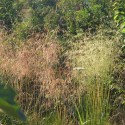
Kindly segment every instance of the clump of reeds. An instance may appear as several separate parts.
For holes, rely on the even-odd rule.
[[[63,101],[65,102],[71,95],[75,93],[75,88],[72,87],[71,82],[71,71],[70,73],[71,68],[70,64],[66,55],[62,55],[63,49],[60,45],[57,39],[54,39],[47,35],[39,34],[35,34],[25,41],[25,43],[21,43],[19,47],[15,49],[12,47],[12,43],[8,42],[5,36],[1,40],[0,47],[3,49],[0,49],[0,72],[2,77],[7,79],[8,83],[12,85],[18,91],[18,95],[17,99],[21,104],[24,109],[28,111],[27,112],[35,110],[39,113],[40,113],[43,108],[48,110],[48,109],[52,107],[53,103],[57,103],[55,105],[62,102],[59,101]]]

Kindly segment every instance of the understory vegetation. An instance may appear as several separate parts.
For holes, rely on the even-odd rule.
[[[125,1],[119,0],[114,1],[112,0],[39,0],[1,0],[0,3],[0,82],[7,84],[16,90],[17,94],[15,100],[18,102],[27,118],[25,122],[20,121],[2,112],[0,114],[0,124],[5,125],[125,125],[125,46]]]

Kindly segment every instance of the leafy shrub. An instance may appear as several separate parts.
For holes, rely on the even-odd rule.
[[[12,28],[13,24],[17,21],[15,20],[20,20],[20,15],[19,14],[22,7],[23,6],[23,2],[19,2],[12,0],[1,0],[0,3],[0,22],[1,20],[6,27],[6,28],[10,28],[8,29]]]
[[[125,42],[124,44],[125,36],[125,5],[123,0],[116,0],[114,3],[113,8],[114,6],[114,19],[117,25],[118,30],[121,36],[119,40],[119,46],[120,44],[119,50],[119,54],[118,58],[116,62],[116,66],[114,70],[113,79],[114,79],[111,89],[111,102],[113,106],[112,109],[112,119],[111,117],[113,124],[119,124],[124,125],[125,121],[124,119],[125,115],[125,95],[124,97],[125,93],[125,86],[124,82],[125,72],[124,70],[125,66],[124,62],[125,56]]]
[[[116,21],[117,25],[119,28],[119,29],[124,36],[125,36],[125,6],[124,1],[120,0],[117,0],[114,4],[114,10],[115,14],[114,19]]]
[[[26,32],[29,27],[26,28],[27,22],[28,21],[24,22],[25,14],[29,14],[30,26],[30,31],[35,31],[39,32],[47,30],[53,30],[58,29],[58,33],[59,32],[67,31],[72,34],[76,34],[81,30],[85,30],[89,28],[93,28],[95,29],[98,25],[102,24],[102,21],[105,22],[105,20],[109,19],[111,14],[110,15],[111,12],[109,8],[111,8],[112,2],[108,1],[109,0],[104,1],[100,1],[96,0],[92,1],[92,0],[87,1],[79,0],[72,1],[66,0],[58,0],[60,1],[52,0],[32,0],[28,1],[20,0],[18,2],[13,0],[2,0],[0,4],[0,17],[2,21],[5,21],[5,25],[11,29],[14,24],[17,25],[16,27],[23,27],[25,34],[27,34]],[[25,11],[30,9],[30,12]],[[19,26],[18,22],[19,23],[21,23],[21,26]],[[21,35],[22,37],[24,36],[25,38],[25,35]]]

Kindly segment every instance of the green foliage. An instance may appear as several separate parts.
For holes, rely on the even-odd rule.
[[[100,18],[98,17],[101,17],[101,13],[100,9],[101,11],[101,6],[99,5],[93,5],[92,7],[83,9],[81,10],[76,11],[76,22],[78,25],[77,24],[78,27],[83,29],[86,30],[88,28],[92,28],[97,27],[95,26],[100,24]]]
[[[121,83],[121,85],[113,86],[111,85],[112,79],[112,68],[113,62],[115,57],[112,52],[116,49],[112,44],[115,43],[110,33],[110,39],[105,39],[105,36],[99,37],[102,33],[95,37],[91,36],[91,38],[83,36],[83,32],[90,30],[95,32],[97,28],[101,25],[110,26],[109,23],[112,19],[112,0],[16,0],[18,1],[10,0],[0,0],[0,21],[7,29],[11,29],[11,33],[7,35],[14,38],[7,40],[11,43],[15,40],[16,42],[25,40],[30,35],[35,32],[42,32],[47,31],[56,30],[58,35],[62,36],[67,35],[76,35],[72,41],[68,41],[65,45],[65,51],[67,51],[68,56],[72,56],[71,62],[74,58],[73,68],[75,65],[78,72],[74,70],[72,71],[76,76],[71,79],[72,83],[71,87],[79,87],[78,92],[76,90],[77,97],[80,96],[77,101],[70,99],[66,102],[64,97],[62,97],[63,101],[59,105],[55,103],[53,104],[47,104],[53,109],[44,109],[45,104],[48,99],[43,91],[41,94],[36,88],[32,91],[29,90],[32,86],[30,79],[26,80],[26,90],[31,92],[35,91],[32,96],[21,96],[24,98],[24,101],[22,100],[24,108],[29,116],[26,123],[19,122],[9,117],[4,114],[0,114],[0,120],[2,124],[9,125],[25,125],[23,124],[37,125],[41,124],[46,125],[52,124],[56,125],[71,124],[78,124],[78,121],[81,125],[83,124],[94,125],[110,125],[109,119],[110,117],[110,106],[109,101],[114,101],[112,104],[117,106],[114,108],[120,107],[124,107],[125,103],[125,99],[123,87],[122,83],[124,82],[124,74],[117,79],[118,84]],[[15,92],[9,87],[5,88],[2,86],[0,86],[1,90],[0,91],[0,108],[2,108],[6,114],[12,115],[16,118],[22,119],[25,118],[21,118],[23,113],[20,112],[20,108],[14,100],[15,96]],[[125,37],[125,7],[124,0],[117,0],[114,4],[115,15],[114,18],[121,32]],[[37,106],[31,111],[32,107],[25,108],[29,103],[31,101],[26,102],[25,99],[29,99],[32,98],[38,99],[37,103],[34,102],[29,105],[35,106],[33,105]],[[74,46],[73,51],[71,55],[66,48]],[[59,65],[63,65],[62,57],[58,59],[60,61]],[[15,81],[22,82],[18,77]],[[125,45],[123,45],[122,48],[125,53]],[[25,87],[21,87],[21,92],[24,93],[23,90]],[[35,49],[31,48],[30,50],[34,52]],[[38,34],[38,38],[43,37]],[[39,112],[42,117],[38,117]],[[36,84],[36,87],[39,87],[39,84]],[[41,58],[38,53],[37,57]],[[57,109],[56,104],[60,107]],[[38,69],[42,69],[38,65]],[[31,84],[31,86],[27,86],[27,84]],[[112,90],[110,94],[110,86]],[[38,45],[41,46],[42,42]],[[27,46],[26,48],[30,52]],[[32,66],[35,66],[34,62]],[[9,80],[13,80],[10,77]],[[63,78],[67,81],[67,78]],[[37,95],[40,93],[40,97]],[[11,60],[15,63],[12,58]],[[76,40],[78,42],[73,42]],[[58,65],[53,66],[58,67]],[[69,66],[67,69],[71,68]],[[19,85],[13,83],[17,86]],[[100,43],[100,39],[102,42]],[[119,102],[119,98],[121,99]],[[46,46],[45,49],[46,52]]]
[[[102,2],[98,2],[97,0],[93,1],[89,0],[88,1],[78,0],[68,1],[70,0],[59,0],[61,1],[57,2],[57,11],[58,9],[63,13],[60,15],[63,15],[65,22],[65,24],[69,32],[74,34],[80,31],[78,30],[85,30],[89,28],[94,28],[101,24],[102,24],[102,19],[104,23],[107,19],[111,18],[110,15],[111,11],[109,11],[111,7],[112,2],[107,0]]]
[[[51,29],[49,30],[56,29],[58,26],[58,22],[60,15],[53,10],[51,10],[51,13],[49,13],[45,16],[44,21],[45,25],[44,23],[44,28],[47,29]],[[54,15],[54,16],[53,17],[53,15]],[[53,25],[50,25],[51,24]]]
[[[16,35],[14,36],[20,40],[25,40],[30,33],[30,32],[32,28],[31,19],[25,19],[21,22],[17,22],[16,25],[13,26],[13,33]]]
[[[46,22],[45,16],[46,18],[46,16],[48,17],[48,21],[50,21],[52,16],[53,19],[53,10],[51,13],[52,8],[56,6],[55,5],[56,2],[52,0],[42,0],[44,1],[38,0],[33,0],[29,1],[29,6],[31,9],[32,10],[31,15],[31,21],[33,30],[40,31],[42,31],[47,28],[44,28],[44,24],[45,26],[48,24],[45,24],[50,22]],[[56,22],[52,21],[52,24]],[[52,13],[51,14],[51,15],[48,14]]]
[[[25,122],[26,119],[23,113],[20,109],[20,108],[16,102],[15,101],[16,92],[8,85],[6,85],[2,83],[0,83],[0,109],[4,112],[11,116],[12,116],[21,120],[24,120]]]
[[[119,118],[123,116],[124,118],[125,110],[125,91],[124,76],[125,60],[125,0],[116,0],[114,3],[113,8],[114,6],[114,19],[117,25],[117,29],[119,32],[121,36],[121,40],[119,40],[120,46],[121,48],[120,49],[121,51],[119,55],[120,58],[119,59],[116,63],[117,66],[115,68],[113,78],[114,76],[114,83],[112,84],[111,93],[112,93],[111,100],[113,105],[113,109],[112,110],[116,113],[112,114],[115,115],[119,113]],[[123,123],[124,125],[124,121],[123,119]]]
[[[109,19],[111,14],[110,7],[111,9],[112,2],[108,0],[102,1],[94,0],[87,0],[89,1],[83,0],[58,0],[60,1],[52,0],[33,0],[27,1],[21,0],[17,1],[11,0],[2,0],[0,3],[0,20],[4,21],[6,26],[10,28],[14,25],[14,29],[15,31],[15,26],[20,28],[16,28],[17,33],[19,29],[23,29],[18,33],[20,37],[26,37],[29,31],[38,31],[36,32],[47,30],[56,30],[57,28],[58,32],[60,32],[67,31],[72,34],[76,34],[81,30],[87,30],[88,28],[95,29],[98,25],[102,24],[102,19],[104,24],[105,20]],[[28,14],[28,20],[30,20],[29,23],[26,21],[24,21],[27,16]],[[22,35],[21,31],[22,32],[24,33]]]
[[[12,28],[13,24],[17,21],[15,20],[20,20],[20,15],[19,14],[21,9],[23,5],[23,2],[21,1],[7,0],[1,0],[0,3],[0,21],[4,23],[3,24],[7,27],[5,28],[10,28],[8,29]]]
[[[125,0],[117,0],[114,4],[114,12],[115,14],[114,19],[117,24],[117,26],[118,26],[121,33],[125,36],[125,3],[124,5]]]

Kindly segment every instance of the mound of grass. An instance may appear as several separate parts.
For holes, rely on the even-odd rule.
[[[52,37],[48,36],[42,36],[41,34],[37,34],[29,39],[17,49],[12,49],[10,45],[2,44],[0,45],[2,49],[0,51],[1,56],[0,59],[0,64],[1,74],[3,78],[8,80],[16,89],[19,93],[19,97],[17,97],[23,108],[28,116],[27,123],[22,123],[18,122],[14,123],[18,125],[24,124],[49,125],[62,125],[66,124],[71,125],[83,124],[90,125],[111,125],[110,120],[110,113],[111,109],[110,100],[110,91],[112,80],[112,74],[114,67],[114,61],[117,55],[118,48],[117,47],[117,39],[115,38],[102,35],[102,31],[97,33],[99,34],[95,35],[86,36],[84,35],[78,38],[74,41],[69,42],[71,48],[66,51],[62,47],[57,40]],[[12,124],[13,124],[15,120],[11,120]],[[4,115],[2,118],[4,119]]]

